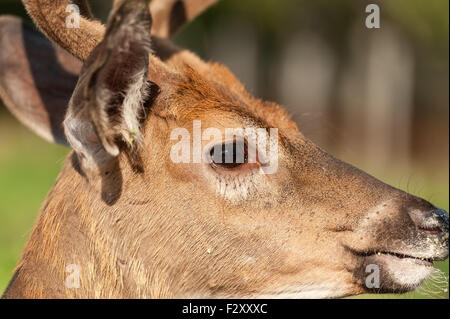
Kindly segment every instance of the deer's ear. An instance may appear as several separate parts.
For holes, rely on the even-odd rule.
[[[77,79],[82,63],[65,51],[54,45],[35,29],[27,25],[19,18],[11,16],[1,16],[0,24],[0,97],[8,109],[26,126],[40,136],[49,141],[67,145],[62,125],[69,100],[75,87]]]
[[[69,105],[69,109],[64,124],[66,135],[71,145],[80,157],[85,161],[84,165],[93,166],[99,166],[106,160],[116,157],[124,147],[134,149],[141,139],[140,125],[145,114],[144,104],[148,97],[149,87],[147,77],[150,49],[150,32],[151,19],[146,2],[142,0],[129,0],[120,2],[110,16],[104,40],[97,46],[86,61],[81,72],[79,80]]]

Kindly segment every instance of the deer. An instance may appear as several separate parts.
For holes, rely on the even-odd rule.
[[[366,293],[406,292],[416,289],[433,273],[433,262],[447,259],[449,231],[448,213],[425,200],[393,187],[327,153],[304,136],[282,106],[253,97],[225,65],[201,60],[197,55],[174,44],[171,38],[178,30],[217,1],[185,0],[129,0],[115,1],[106,25],[94,18],[87,2],[80,0],[23,0],[26,10],[42,34],[14,16],[0,17],[0,94],[4,103],[21,122],[45,139],[71,148],[56,180],[47,196],[3,298],[338,298]],[[170,137],[176,127],[193,134],[193,121],[201,121],[203,129],[214,127],[223,133],[226,128],[278,128],[278,168],[273,174],[264,174],[260,169],[264,164],[258,158],[252,163],[246,159],[253,140],[236,136],[228,141],[222,136],[200,141],[210,161],[174,163],[170,158],[171,148],[178,142]],[[220,162],[226,152],[225,143],[236,149],[243,142],[244,161]],[[79,28],[66,28],[68,4],[78,5],[80,13]],[[367,285],[368,268],[374,266],[379,270],[379,285]],[[73,265],[78,268],[79,286],[66,285]]]

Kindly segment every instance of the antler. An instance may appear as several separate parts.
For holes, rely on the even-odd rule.
[[[184,26],[184,25],[193,20],[204,11],[220,0],[152,0],[149,5],[150,10],[153,22],[151,34],[163,38],[170,38]],[[113,4],[115,6],[122,0],[114,0]]]
[[[39,29],[50,39],[79,59],[84,61],[104,37],[105,27],[100,21],[94,20],[86,0],[22,0],[28,12]],[[153,19],[152,35],[158,36],[162,38],[167,38],[173,36],[183,25],[192,20],[218,0],[152,0],[149,6]],[[69,28],[66,24],[66,20],[70,14],[66,11],[70,4],[78,5],[80,9],[80,23],[79,28]],[[114,7],[117,7],[118,3],[125,0],[113,0]]]
[[[170,38],[183,26],[188,22],[194,19],[206,9],[217,2],[219,0],[153,0],[150,4],[150,9],[153,19],[152,34],[164,38]]]
[[[92,12],[88,3],[87,4],[87,0],[74,0],[73,3],[74,4],[78,5],[80,9],[80,14],[86,17],[87,18],[93,19],[94,18]]]
[[[44,34],[50,39],[58,44],[76,57],[84,61],[103,38],[105,29],[101,22],[93,20],[88,4],[85,0],[23,0],[24,5],[35,23]],[[80,23],[79,28],[69,28],[66,24],[66,20],[69,14],[66,10],[70,4],[78,5],[80,9]]]

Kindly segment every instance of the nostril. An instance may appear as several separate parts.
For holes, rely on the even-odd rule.
[[[417,226],[419,230],[426,233],[435,235],[440,234],[444,234],[449,232],[449,222],[448,213],[440,209],[436,209],[420,214],[422,218],[413,218],[413,219]]]
[[[417,228],[421,231],[426,232],[432,234],[438,234],[444,231],[439,227],[426,227],[420,226]]]

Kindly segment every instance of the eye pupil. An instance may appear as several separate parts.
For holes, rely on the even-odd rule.
[[[217,145],[212,148],[210,152],[212,163],[216,166],[225,168],[230,169],[236,168],[242,165],[248,161],[248,154],[247,147],[244,141],[234,141],[234,142]]]

